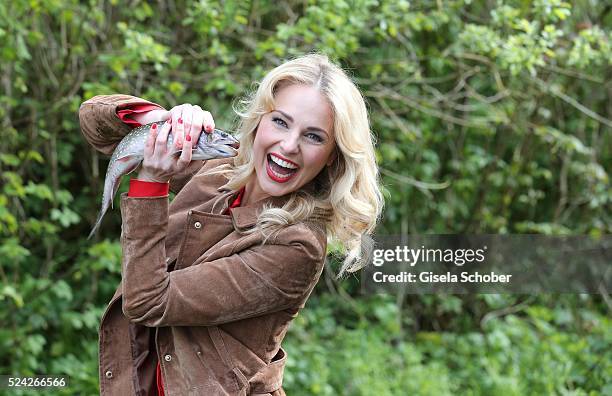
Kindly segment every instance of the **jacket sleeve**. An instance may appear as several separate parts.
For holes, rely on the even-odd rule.
[[[131,127],[124,123],[117,114],[117,111],[129,108],[133,106],[147,104],[158,106],[163,109],[163,107],[149,101],[134,96],[119,94],[111,95],[98,95],[82,103],[79,110],[79,119],[82,132],[87,142],[98,151],[102,153],[110,156],[123,137],[124,137],[131,131]],[[170,181],[170,190],[176,193],[197,173],[204,163],[204,161],[193,161],[182,173],[174,175]]]
[[[162,107],[156,104],[134,96],[118,94],[112,95],[98,95],[82,103],[79,110],[79,119],[82,133],[89,144],[98,151],[107,155],[111,155],[116,147],[124,136],[130,132],[131,128],[120,119],[117,115],[117,111],[128,108],[135,105],[150,104]]]
[[[253,247],[222,258],[197,264],[184,269],[167,272],[165,260],[165,240],[168,218],[168,203],[166,198],[131,198],[123,194],[121,204],[123,223],[122,241],[123,253],[122,274],[123,312],[131,321],[148,326],[208,326],[230,322],[298,306],[313,289],[322,271],[325,257],[325,241],[307,226],[299,224],[286,228],[271,242]],[[148,213],[146,226],[142,225],[143,212]]]

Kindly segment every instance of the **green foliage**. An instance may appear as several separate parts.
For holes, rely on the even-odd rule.
[[[552,394],[597,395],[609,383],[612,366],[610,318],[605,315],[575,309],[568,299],[557,300],[544,295],[538,303],[533,302],[524,309],[512,313],[496,309],[502,304],[519,303],[518,298],[498,295],[484,295],[478,305],[488,312],[477,325],[453,326],[455,331],[422,329],[417,330],[410,324],[411,320],[400,312],[396,302],[388,296],[373,296],[354,301],[346,301],[339,295],[323,294],[312,299],[288,333],[286,348],[289,354],[285,382],[287,393],[298,395],[404,395],[531,395]],[[459,298],[437,296],[438,316],[445,315],[453,322],[464,315]]]
[[[19,374],[49,373],[70,375],[71,387],[62,394],[97,394],[97,324],[120,278],[119,213],[111,210],[96,241],[85,240],[97,212],[106,161],[87,147],[80,135],[77,115],[79,104],[96,94],[119,92],[141,96],[169,107],[186,102],[198,104],[212,112],[218,125],[230,129],[235,119],[231,104],[271,68],[290,56],[316,51],[326,53],[347,69],[362,90],[369,107],[386,197],[386,211],[378,233],[477,233],[608,234],[612,229],[610,176],[611,122],[609,85],[612,60],[609,5],[598,1],[566,2],[559,0],[477,2],[466,0],[424,1],[341,0],[272,2],[268,1],[187,1],[154,3],[143,1],[16,0],[0,3],[0,297],[0,372]],[[591,296],[537,296],[524,303],[517,296],[409,296],[392,301],[387,298],[361,298],[353,278],[338,288],[340,296],[320,289],[297,320],[285,341],[290,358],[285,380],[289,394],[554,394],[591,395],[611,393],[610,325],[606,304]]]

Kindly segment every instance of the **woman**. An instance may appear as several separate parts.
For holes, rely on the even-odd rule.
[[[240,112],[240,151],[236,158],[190,162],[192,142],[215,126],[212,116],[197,106],[181,105],[168,112],[142,99],[121,95],[99,96],[86,101],[80,109],[81,128],[88,142],[100,151],[109,155],[130,126],[166,119],[167,123],[150,134],[138,180],[131,180],[129,193],[121,196],[123,261],[122,280],[102,319],[100,331],[100,394],[233,395],[263,394],[283,395],[282,378],[286,355],[280,344],[290,323],[304,306],[323,269],[327,240],[339,243],[347,253],[339,275],[359,269],[360,236],[373,231],[382,207],[373,143],[363,97],[343,71],[322,55],[306,55],[283,64],[269,72]],[[164,145],[170,130],[183,151],[180,157],[168,155]],[[168,187],[178,193],[170,205],[167,198]]]

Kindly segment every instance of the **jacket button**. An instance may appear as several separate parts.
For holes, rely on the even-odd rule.
[[[110,378],[109,379],[113,377],[113,374],[111,370],[107,370],[105,373],[106,378]]]
[[[192,212],[194,211],[190,210],[188,211],[188,215],[192,215]]]
[[[168,362],[170,362],[172,358],[170,354],[167,354],[164,356],[164,360]]]
[[[197,352],[196,352],[198,356],[201,356],[202,354],[202,352],[198,350]]]
[[[198,221],[197,220],[194,224],[194,226],[196,229],[200,229],[202,226],[200,222]]]

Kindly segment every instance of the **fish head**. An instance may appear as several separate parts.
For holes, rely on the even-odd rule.
[[[192,159],[197,160],[202,160],[232,157],[238,154],[239,141],[235,137],[228,133],[218,129],[214,129],[211,133],[202,132],[198,141],[193,150]]]

